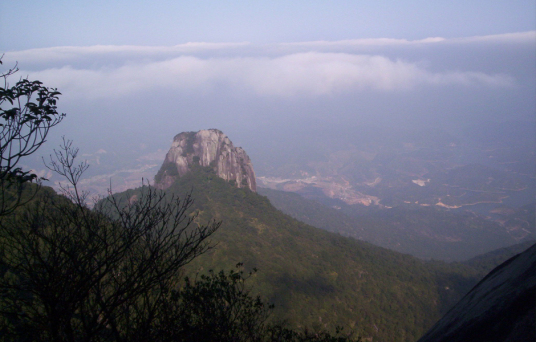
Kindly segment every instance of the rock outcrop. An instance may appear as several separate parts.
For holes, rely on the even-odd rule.
[[[165,189],[169,187],[176,179],[191,171],[193,166],[212,167],[218,176],[228,181],[234,182],[237,187],[247,187],[253,191],[256,191],[256,184],[255,175],[251,161],[249,157],[241,147],[235,147],[226,135],[218,129],[210,129],[197,132],[184,132],[175,136],[170,149],[167,154],[163,164],[159,171],[155,177],[155,184],[158,188]]]
[[[495,342],[536,341],[536,244],[524,252],[508,260],[493,270],[463,298],[417,342],[467,342],[480,341]]]

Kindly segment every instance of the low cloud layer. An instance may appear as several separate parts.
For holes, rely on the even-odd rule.
[[[417,63],[400,60],[395,60],[379,55],[357,55],[342,53],[330,53],[308,52],[292,54],[274,58],[261,57],[229,58],[202,58],[191,56],[182,56],[168,60],[128,63],[115,67],[102,67],[94,69],[67,66],[39,71],[22,71],[23,74],[29,74],[31,78],[39,79],[60,89],[64,94],[74,98],[111,98],[128,96],[152,90],[171,89],[181,92],[209,92],[215,89],[229,89],[234,96],[252,95],[281,97],[330,95],[353,92],[363,90],[388,91],[406,91],[422,86],[456,85],[470,87],[512,87],[516,82],[511,76],[503,74],[489,74],[478,72],[447,71],[439,73],[430,71]]]
[[[254,45],[247,43],[191,43],[167,47],[119,46],[60,47],[10,52],[4,57],[4,64],[9,65],[18,61],[24,75],[41,80],[58,88],[71,99],[101,99],[120,98],[165,89],[188,94],[193,92],[209,94],[214,91],[227,91],[230,96],[292,97],[329,96],[369,90],[383,92],[412,91],[420,87],[460,86],[465,87],[512,87],[516,85],[516,77],[503,71],[472,70],[463,65],[444,68],[429,61],[435,49],[460,49],[460,46],[490,44],[497,46],[512,45],[533,46],[536,39],[536,31],[501,35],[448,39],[438,37],[412,41],[401,39],[363,39],[329,42],[323,41],[267,45]],[[413,54],[408,57],[407,51]]]
[[[174,46],[107,46],[63,47],[7,52],[3,60],[5,68],[19,62],[20,76],[43,81],[46,86],[55,87],[63,94],[60,98],[60,110],[67,112],[68,117],[58,130],[82,145],[91,145],[94,151],[114,145],[129,148],[142,142],[153,148],[164,148],[171,136],[185,130],[196,130],[216,127],[245,140],[255,141],[256,135],[248,132],[266,130],[276,132],[297,127],[322,128],[329,124],[334,129],[364,124],[393,125],[435,125],[456,127],[485,120],[532,120],[534,116],[536,83],[536,31],[509,34],[451,39],[436,37],[419,40],[391,39],[366,39],[257,45],[248,43],[191,43]]]

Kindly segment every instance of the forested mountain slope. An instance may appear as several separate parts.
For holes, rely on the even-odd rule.
[[[192,190],[200,216],[196,222],[205,223],[213,218],[224,222],[220,229],[211,237],[214,248],[180,270],[181,274],[196,278],[212,269],[217,271],[233,269],[236,263],[245,262],[246,271],[255,268],[259,269],[247,282],[253,293],[261,295],[264,301],[276,303],[276,309],[270,318],[274,322],[286,321],[293,328],[308,327],[333,330],[336,325],[344,326],[346,331],[354,331],[364,337],[379,341],[413,341],[420,337],[430,326],[482,278],[491,265],[524,247],[520,245],[476,258],[466,264],[460,263],[428,262],[309,226],[293,219],[277,210],[265,198],[245,188],[240,189],[220,178],[211,169],[199,167],[177,180],[168,191],[167,196],[182,196]],[[70,209],[67,197],[55,195],[52,189],[44,187],[35,201],[42,197],[53,203],[64,203],[59,208]],[[144,187],[114,195],[132,202],[141,201],[148,188]],[[80,250],[79,242],[73,240],[73,248]]]
[[[276,210],[266,198],[246,189],[240,189],[221,179],[209,168],[198,167],[180,178],[166,190],[169,195],[181,195],[193,190],[194,206],[200,213],[199,219],[203,222],[214,219],[223,221],[223,225],[213,236],[214,249],[193,261],[188,267],[188,273],[205,272],[211,269],[229,269],[239,262],[243,262],[246,268],[256,268],[260,271],[249,281],[254,290],[276,306],[272,320],[287,320],[292,325],[315,325],[332,329],[338,325],[354,330],[363,336],[380,341],[413,341],[420,337],[437,319],[484,275],[468,266],[459,264],[427,263],[419,259],[306,225]],[[117,195],[133,198],[140,189],[127,191]]]

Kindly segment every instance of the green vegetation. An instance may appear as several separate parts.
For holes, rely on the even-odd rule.
[[[332,331],[339,325],[362,336],[391,341],[414,341],[480,279],[484,274],[462,264],[427,263],[413,257],[318,229],[297,221],[275,209],[266,198],[243,188],[237,188],[217,176],[211,168],[196,167],[193,171],[180,178],[167,190],[168,194],[184,194],[193,189],[192,196],[195,200],[192,209],[198,210],[200,223],[212,218],[223,221],[221,228],[210,238],[217,246],[191,262],[185,269],[189,276],[202,275],[211,269],[227,269],[236,263],[243,262],[246,271],[260,270],[249,279],[253,293],[261,295],[276,306],[269,321],[285,320],[294,330],[305,326]],[[130,197],[140,190],[130,190],[125,196]]]
[[[20,159],[32,154],[41,147],[51,129],[62,121],[65,115],[57,112],[56,102],[60,94],[56,89],[44,87],[40,81],[30,81],[26,79],[21,79],[13,86],[9,85],[8,78],[19,70],[16,66],[0,74],[0,79],[3,79],[3,85],[0,90],[0,217],[12,212],[19,206],[27,202],[21,200],[22,191],[26,183],[38,181],[38,177],[29,171],[24,171],[18,166]],[[3,54],[0,58],[0,65],[2,65]]]
[[[85,205],[85,195],[78,190],[77,184],[87,165],[73,166],[77,151],[72,149],[70,142],[65,140],[63,150],[56,153],[57,161],[51,161],[50,168],[67,179],[72,190],[65,189],[64,196],[58,196],[52,191],[38,191],[36,198],[0,220],[0,243],[2,247],[0,282],[0,329],[4,341],[118,341],[153,340],[160,324],[168,321],[162,309],[180,278],[183,266],[211,247],[206,241],[220,225],[216,223],[193,227],[187,214],[191,200],[164,200],[164,196],[149,187],[142,188],[135,200],[130,198],[123,202],[111,196],[90,210]]]
[[[22,336],[35,340],[89,341],[150,340],[173,341],[204,340],[241,341],[350,341],[349,334],[389,341],[414,341],[423,333],[483,276],[483,272],[464,264],[427,263],[411,257],[315,228],[297,221],[275,209],[266,198],[243,188],[239,189],[218,177],[211,168],[197,167],[182,177],[162,196],[147,186],[117,194],[101,202],[91,211],[84,207],[76,192],[70,193],[71,201],[45,188],[34,201],[2,220],[0,241],[3,247],[0,287],[2,292],[0,328],[5,340],[22,340]],[[167,214],[178,208],[186,221],[177,220],[185,235],[204,229],[204,222],[224,220],[223,226],[198,240],[204,247],[192,251],[186,263],[175,264],[164,278],[156,277],[174,259],[158,245],[170,227],[157,222],[177,223]],[[61,166],[73,165],[71,158],[51,165],[56,171],[79,178],[84,165],[70,173]],[[194,203],[184,196],[187,206],[177,205],[177,194],[188,194],[193,189]],[[211,270],[229,269],[239,262],[244,262],[244,268],[226,273]],[[148,240],[134,236],[156,237]],[[337,326],[346,327],[341,333]]]
[[[37,81],[17,83],[15,88],[2,88],[0,102],[18,103],[19,96],[27,100],[25,107],[2,110],[0,117],[8,139],[0,159],[0,341],[188,341],[197,340],[230,341],[317,341],[334,342],[355,341],[355,335],[375,340],[414,341],[424,332],[483,276],[482,266],[428,262],[310,226],[280,212],[264,197],[219,178],[211,167],[192,166],[192,171],[179,179],[164,193],[148,185],[101,199],[91,210],[86,204],[88,194],[79,190],[78,183],[89,165],[75,163],[77,151],[67,139],[47,167],[67,180],[69,187],[62,188],[62,195],[30,183],[37,177],[17,167],[19,159],[34,152],[44,141],[47,131],[62,119],[55,111],[56,91],[44,88]],[[29,143],[30,149],[11,149],[12,141]],[[20,126],[36,127],[26,136]],[[39,106],[31,101],[33,92],[37,92]],[[229,269],[236,264],[239,270],[215,271]]]
[[[101,200],[91,211],[84,205],[85,195],[77,190],[77,182],[88,165],[73,166],[76,152],[67,141],[62,152],[57,152],[58,162],[52,161],[49,167],[67,178],[71,183],[72,188],[59,197],[51,188],[43,188],[23,206],[19,206],[0,220],[0,335],[0,341],[181,341],[204,340],[227,341],[355,341],[350,336],[332,333],[320,328],[313,330],[296,330],[277,322],[266,322],[273,308],[259,297],[251,295],[244,282],[255,272],[245,276],[242,270],[218,273],[210,271],[191,280],[183,277],[186,265],[213,247],[208,240],[221,225],[213,221],[201,226],[198,215],[189,211],[193,200],[188,196],[180,200],[172,195],[167,195],[147,186]],[[33,184],[28,184],[22,198],[35,193]]]
[[[164,175],[173,176],[177,176],[179,175],[176,164],[171,162],[165,162],[163,166],[159,170],[155,177],[155,182],[160,182],[164,176]]]
[[[14,107],[0,111],[0,153],[0,341],[180,341],[203,340],[230,341],[354,341],[349,336],[335,335],[321,329],[313,332],[292,330],[279,323],[264,324],[271,308],[258,297],[250,296],[244,285],[244,272],[215,273],[211,271],[192,282],[187,278],[182,281],[184,266],[211,248],[208,239],[221,225],[210,219],[208,224],[199,224],[199,214],[190,212],[192,201],[188,195],[181,200],[172,195],[168,196],[148,186],[117,196],[111,196],[101,201],[91,210],[86,205],[88,194],[78,189],[78,183],[88,167],[87,163],[75,164],[77,151],[68,139],[47,165],[49,169],[64,177],[69,185],[61,188],[63,196],[57,195],[52,189],[33,184],[37,176],[16,166],[20,159],[34,152],[41,146],[50,128],[60,122],[63,116],[56,113],[57,91],[42,87],[40,82],[19,81],[14,87],[8,88],[7,77],[16,72],[16,68],[4,73],[5,87],[0,89],[0,104],[10,103]]]

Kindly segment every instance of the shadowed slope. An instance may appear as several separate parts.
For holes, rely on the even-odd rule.
[[[458,303],[426,334],[418,342],[436,342],[447,341],[451,342],[474,341],[536,341],[536,244],[526,251],[508,260],[493,270]]]

